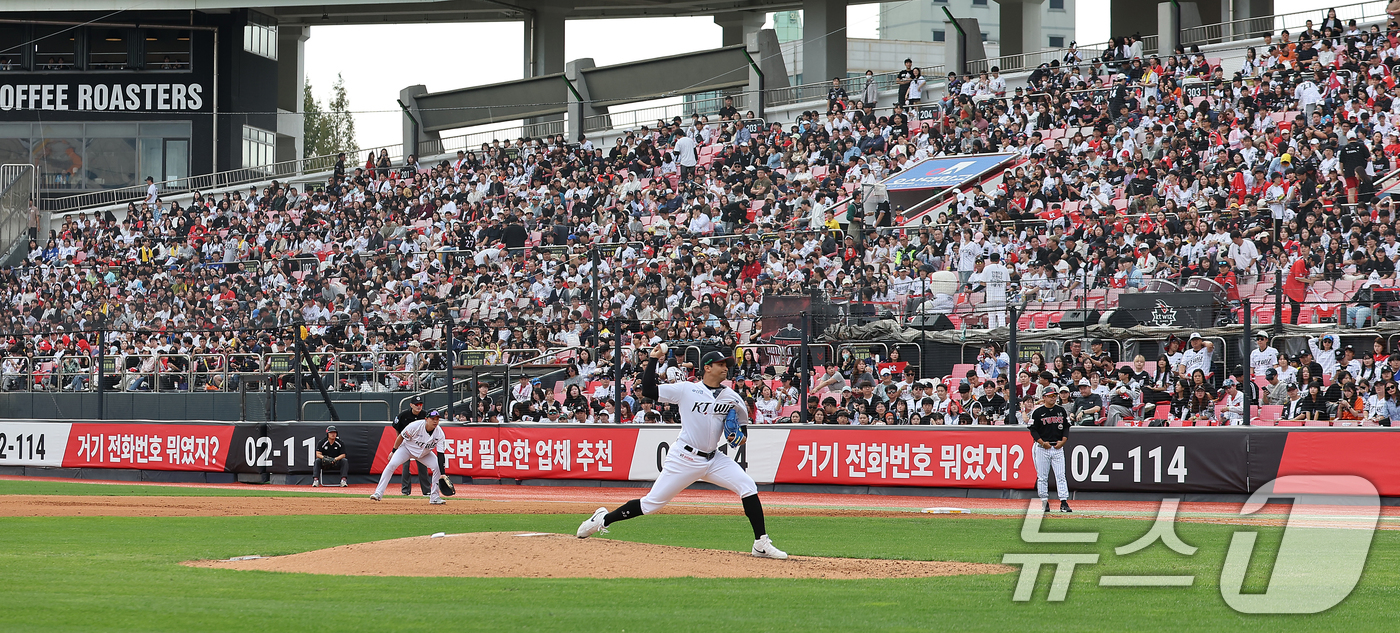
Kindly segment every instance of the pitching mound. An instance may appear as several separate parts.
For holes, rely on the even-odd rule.
[[[755,558],[745,553],[627,542],[605,539],[578,539],[571,535],[507,532],[489,532],[452,535],[438,538],[419,537],[355,544],[284,556],[230,561],[191,561],[184,564],[195,567],[323,574],[378,576],[568,578],[655,578],[678,577],[726,578],[812,578],[839,579],[902,578],[1009,573],[1015,569],[1004,565],[949,562],[832,558],[794,556],[784,561]]]

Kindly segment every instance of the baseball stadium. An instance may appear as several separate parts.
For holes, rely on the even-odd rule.
[[[0,8],[0,534],[0,631],[761,630],[1393,630],[1400,598],[1400,218],[1400,0],[1326,6],[1311,0],[915,0],[875,3],[834,0],[356,0],[324,6],[304,2],[9,0]],[[313,88],[336,69],[335,97],[322,104]]]

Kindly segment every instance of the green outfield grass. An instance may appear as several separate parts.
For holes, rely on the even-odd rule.
[[[1218,588],[1219,570],[1231,533],[1241,526],[1180,524],[1177,534],[1200,550],[1193,556],[1178,555],[1159,543],[1130,558],[1117,558],[1111,548],[1133,541],[1147,531],[1150,521],[1055,517],[1048,530],[1100,530],[1097,545],[1022,544],[1019,520],[914,516],[907,518],[769,518],[774,541],[792,554],[998,563],[1005,552],[1100,552],[1102,563],[1077,571],[1066,602],[1046,603],[1051,571],[1043,570],[1032,602],[1011,601],[1017,574],[905,580],[826,581],[753,579],[578,580],[367,578],[195,569],[178,565],[182,560],[293,553],[349,543],[449,532],[518,530],[572,532],[582,517],[565,515],[387,516],[188,517],[184,518],[0,518],[0,631],[387,631],[396,630],[691,631],[928,630],[959,629],[1007,631],[1072,630],[1393,630],[1400,591],[1400,533],[1378,532],[1360,586],[1345,602],[1320,615],[1254,616],[1236,614],[1224,604]],[[752,535],[740,517],[657,515],[613,526],[612,538],[717,549],[745,550]],[[1174,574],[1195,573],[1196,585],[1188,588],[1099,588],[1100,574]],[[1251,567],[1250,590],[1263,591],[1280,530],[1263,529]]]

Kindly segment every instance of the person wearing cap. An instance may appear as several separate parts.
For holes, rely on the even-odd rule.
[[[530,377],[522,373],[519,377],[519,382],[511,388],[511,398],[513,403],[529,403],[533,394],[533,387]]]
[[[654,513],[662,508],[690,484],[702,479],[735,492],[740,498],[754,535],[751,553],[755,557],[786,559],[788,555],[773,545],[767,533],[762,507],[754,480],[732,458],[717,448],[723,442],[735,447],[742,443],[742,438],[725,438],[727,419],[732,415],[741,427],[749,422],[750,414],[743,398],[723,384],[735,360],[724,351],[705,352],[700,361],[701,381],[663,385],[657,383],[656,366],[667,351],[660,346],[651,349],[641,380],[642,396],[677,406],[680,413],[681,431],[666,456],[660,474],[645,497],[630,500],[612,512],[600,507],[578,527],[576,537],[585,538],[603,531],[616,522]]]
[[[313,463],[313,472],[312,487],[320,487],[323,468],[338,467],[340,472],[340,487],[348,486],[347,476],[348,478],[349,463],[344,447],[338,439],[337,428],[333,425],[326,428],[326,438],[317,446]]]
[[[1042,512],[1049,512],[1048,489],[1048,478],[1053,470],[1061,512],[1072,512],[1067,502],[1068,488],[1065,473],[1064,445],[1066,444],[1070,423],[1068,415],[1064,408],[1057,403],[1055,389],[1042,386],[1039,393],[1040,405],[1031,411],[1028,430],[1035,443],[1031,450],[1037,475],[1037,493],[1042,502]]]
[[[1299,421],[1307,419],[1307,414],[1303,407],[1303,394],[1296,383],[1289,382],[1286,387],[1287,398],[1284,403],[1284,407],[1280,415],[1280,420],[1290,420]]]
[[[397,417],[393,425],[396,435],[402,434],[407,427],[412,423],[426,418],[422,396],[414,396],[408,399],[408,408],[402,411]],[[401,494],[408,497],[412,492],[410,466],[407,460],[403,462],[403,470],[401,476]],[[417,475],[420,489],[425,496],[429,495],[431,488],[427,473],[420,468]]]
[[[1278,369],[1271,367],[1264,370],[1264,375],[1266,379],[1266,383],[1264,387],[1264,396],[1266,404],[1275,405],[1282,405],[1287,403],[1288,399],[1288,384],[1281,380],[1280,381]]]
[[[893,378],[893,370],[889,367],[885,367],[879,370],[880,376],[880,382],[873,390],[875,396],[877,401],[886,403],[888,407],[893,408],[894,404],[893,401],[899,397],[900,391]]]
[[[1069,412],[1071,423],[1077,425],[1097,425],[1098,419],[1104,410],[1103,402],[1098,395],[1093,393],[1091,389],[1092,385],[1088,379],[1079,379],[1077,387],[1079,392],[1072,400]]]
[[[445,443],[445,434],[440,425],[440,413],[435,410],[428,413],[427,418],[412,422],[399,434],[394,443],[389,461],[381,476],[375,491],[370,498],[374,501],[379,501],[399,465],[410,459],[418,461],[420,465],[420,472],[425,468],[431,471],[431,487],[429,493],[429,504],[440,505],[445,503],[439,493],[439,481],[443,476],[440,464],[443,460],[442,455],[437,449]]]
[[[1199,369],[1209,378],[1213,374],[1212,357],[1214,350],[1214,343],[1206,340],[1197,332],[1193,332],[1189,339],[1189,347],[1182,354],[1181,364],[1185,366],[1185,375],[1190,376],[1195,370]]]
[[[1276,367],[1279,361],[1279,352],[1269,344],[1269,337],[1265,332],[1260,332],[1255,335],[1257,348],[1250,353],[1250,364],[1253,376],[1263,376],[1267,370]]]
[[[1333,334],[1325,334],[1320,337],[1308,337],[1308,348],[1312,355],[1315,362],[1320,366],[1321,372],[1313,376],[1325,375],[1330,376],[1335,374],[1338,367],[1337,348],[1338,338]]]
[[[1243,408],[1244,396],[1239,384],[1233,376],[1225,379],[1223,385],[1224,389],[1217,401],[1217,405],[1224,405],[1220,415],[1220,424],[1225,425],[1241,425],[1243,421]]]

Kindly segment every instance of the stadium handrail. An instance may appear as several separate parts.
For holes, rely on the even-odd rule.
[[[1219,43],[1236,39],[1248,39],[1283,30],[1302,28],[1310,18],[1315,21],[1315,27],[1320,25],[1321,19],[1316,19],[1320,12],[1325,16],[1325,10],[1314,9],[1281,14],[1265,15],[1184,28],[1180,30],[1179,41],[1186,46]],[[1387,1],[1373,1],[1328,7],[1337,11],[1337,19],[1344,23],[1354,19],[1359,25],[1369,21],[1385,18]],[[1368,10],[1367,6],[1373,6],[1375,10]]]

